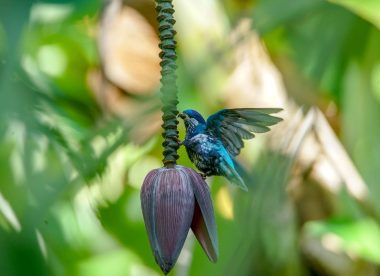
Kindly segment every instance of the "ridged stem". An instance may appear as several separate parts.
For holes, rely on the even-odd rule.
[[[163,130],[162,134],[164,139],[163,146],[164,147],[163,154],[164,157],[163,162],[165,166],[170,167],[175,165],[178,158],[177,149],[179,148],[177,127],[178,123],[177,116],[178,112],[177,107],[178,101],[177,97],[176,70],[176,41],[173,39],[176,33],[174,29],[175,20],[173,16],[174,10],[172,0],[156,0],[157,19],[159,24],[159,34],[160,42],[159,46],[161,50],[160,55],[161,60],[160,64],[161,68],[161,92],[162,110],[163,114],[162,118],[163,122],[162,126]]]

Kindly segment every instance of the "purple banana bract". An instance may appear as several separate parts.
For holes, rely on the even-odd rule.
[[[156,261],[160,266],[165,275],[170,271],[176,262],[184,243],[190,228],[191,228],[210,260],[216,262],[218,255],[218,249],[217,234],[212,201],[207,184],[199,174],[190,168],[177,165],[171,168],[165,167],[153,170],[147,175],[144,181],[141,192],[141,203],[146,229],[148,233],[150,244]]]

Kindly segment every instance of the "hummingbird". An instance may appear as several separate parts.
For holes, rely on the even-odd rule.
[[[215,175],[225,177],[232,183],[244,190],[248,190],[243,176],[245,171],[235,158],[244,146],[243,140],[255,138],[255,133],[264,133],[270,131],[269,126],[272,126],[283,120],[270,114],[281,112],[282,108],[237,108],[235,109],[223,109],[211,115],[206,121],[200,113],[192,109],[185,110],[177,115],[184,121],[186,132],[185,140],[179,143],[185,146],[188,157],[201,173],[202,178]]]

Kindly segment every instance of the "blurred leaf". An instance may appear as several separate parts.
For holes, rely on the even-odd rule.
[[[99,207],[98,214],[99,219],[105,229],[114,237],[126,247],[132,250],[138,255],[145,265],[158,272],[159,268],[156,264],[151,250],[143,221],[141,212],[139,191],[129,186],[126,186],[124,193],[116,202],[107,204],[108,205]],[[118,220],[114,218],[118,216]]]
[[[160,275],[142,265],[140,259],[132,251],[126,250],[115,250],[91,257],[82,261],[78,265],[78,276],[96,276],[111,275],[115,276],[132,275],[149,275],[153,276],[155,275]]]
[[[285,10],[280,8],[283,4],[283,0],[260,0],[256,6],[253,11],[253,27],[258,30],[259,34],[265,34],[269,32],[278,27],[294,23],[296,21],[301,20],[308,16],[314,11],[319,9],[325,5],[325,0],[310,0],[306,1],[302,0],[295,0],[288,3]]]
[[[303,4],[296,5],[293,13],[286,11],[287,16],[279,23],[276,15],[274,20],[270,20],[273,25],[267,26],[261,17],[268,16],[268,21],[276,12],[281,13],[280,9],[276,9],[274,5],[275,0],[259,2],[258,9],[262,9],[262,11],[257,11],[257,15],[253,14],[253,19],[256,20],[258,31],[264,35],[264,39],[269,41],[270,50],[280,57],[283,56],[289,58],[288,62],[295,62],[299,70],[302,75],[294,78],[305,78],[308,82],[304,81],[310,85],[310,80],[313,89],[305,89],[297,93],[308,92],[315,93],[321,91],[332,96],[335,101],[339,104],[341,103],[342,86],[344,71],[350,59],[359,57],[363,54],[365,43],[368,39],[369,34],[372,26],[346,9],[329,3],[325,1],[301,1]],[[287,73],[292,68],[284,68],[284,76],[290,78],[285,81],[290,83],[293,81]],[[297,91],[289,91],[295,95]],[[273,2],[273,7],[268,4]],[[302,6],[305,9],[299,11]],[[273,22],[278,22],[276,26]],[[345,46],[350,43],[350,47]],[[283,15],[279,15],[281,19]]]
[[[342,6],[345,7],[366,20],[367,20],[373,24],[378,28],[380,29],[380,2],[377,0],[360,0],[362,1],[354,0],[328,0],[331,2]]]
[[[331,234],[336,235],[338,239],[336,245],[337,249],[341,248],[348,253],[351,253],[364,259],[380,264],[380,227],[374,220],[370,218],[353,221],[347,221],[331,220],[324,222],[310,222],[305,225],[305,231],[309,234],[323,238],[323,236]]]
[[[376,95],[377,82],[371,80],[375,74],[377,66],[380,62],[380,53],[378,50],[380,46],[380,33],[377,29],[373,29],[369,34],[369,39],[365,47],[362,58],[351,61],[348,65],[343,81],[343,88],[345,91],[342,98],[345,112],[342,115],[343,139],[347,148],[351,150],[352,157],[367,184],[369,186],[371,202],[375,206],[377,214],[380,214],[380,203],[375,195],[379,194],[380,190],[378,183],[378,169],[380,165],[380,150],[378,142],[380,138],[380,128],[372,127],[380,124],[380,102]]]
[[[0,260],[1,274],[7,276],[34,275],[50,275],[48,272],[48,268],[45,264],[45,262],[39,248],[36,233],[30,229],[23,229],[22,233],[8,232],[4,232],[0,227]]]

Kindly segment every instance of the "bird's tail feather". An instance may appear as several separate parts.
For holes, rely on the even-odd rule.
[[[226,178],[231,182],[239,187],[245,191],[248,191],[248,189],[244,181],[240,175],[239,174],[235,167],[232,166],[226,162],[222,162],[221,167],[222,165],[222,171],[224,171]]]
[[[237,161],[234,159],[233,158],[233,163],[235,168],[237,172],[240,176],[247,187],[248,186],[249,188],[253,187],[254,183],[252,177],[248,171]]]

